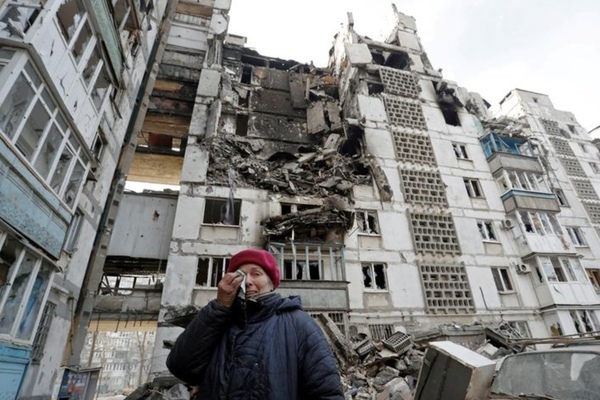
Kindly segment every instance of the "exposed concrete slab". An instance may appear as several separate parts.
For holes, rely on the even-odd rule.
[[[379,98],[362,95],[357,95],[359,110],[361,117],[367,120],[378,122],[388,122],[387,115],[384,105],[381,99]]]
[[[220,14],[213,14],[210,24],[210,28],[215,34],[220,35],[227,31],[228,25],[228,21],[226,17],[224,15]]]
[[[351,64],[356,65],[366,65],[372,63],[372,56],[367,44],[350,44],[346,43],[345,46],[346,52]]]
[[[221,79],[221,73],[218,71],[204,68],[200,75],[200,82],[199,80],[197,95],[201,96],[212,97],[217,97],[219,92],[219,86]]]

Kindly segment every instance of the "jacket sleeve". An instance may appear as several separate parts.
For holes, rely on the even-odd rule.
[[[320,328],[310,315],[302,311],[300,320],[299,335],[300,340],[299,347],[299,382],[298,382],[301,394],[303,399],[320,400],[343,400],[344,398],[339,371],[333,353]]]
[[[174,376],[189,384],[196,385],[200,384],[204,373],[213,353],[226,330],[231,324],[232,309],[219,305],[215,299],[202,308],[176,341],[166,361],[167,367]]]

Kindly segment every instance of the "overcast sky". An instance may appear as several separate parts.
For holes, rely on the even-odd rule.
[[[588,131],[600,125],[600,0],[396,0],[398,11],[415,17],[421,41],[434,67],[443,69],[444,77],[480,94],[490,103],[497,104],[512,88],[521,88],[549,95],[556,108],[573,112],[578,120]],[[316,66],[326,66],[333,37],[347,21],[347,12],[353,12],[355,32],[381,41],[390,31],[395,22],[390,0],[306,0],[301,1],[273,0],[232,0],[230,33],[248,37],[248,45],[264,55],[306,62],[313,61]],[[600,137],[600,129],[594,133]]]

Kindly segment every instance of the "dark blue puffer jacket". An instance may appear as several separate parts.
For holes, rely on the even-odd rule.
[[[232,308],[223,307],[213,300],[204,307],[178,338],[167,359],[167,366],[174,375],[185,382],[201,387],[197,399],[242,400],[344,400],[340,378],[335,360],[322,332],[310,315],[303,311],[298,297],[284,298],[275,293],[256,302],[236,300]]]

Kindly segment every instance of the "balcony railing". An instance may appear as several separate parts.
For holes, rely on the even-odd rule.
[[[279,264],[281,269],[281,276],[283,280],[324,281],[345,281],[343,244],[294,242],[286,243],[269,242],[269,251],[273,253]]]

